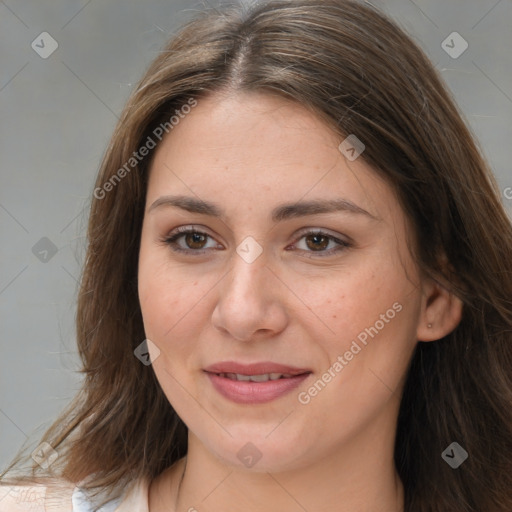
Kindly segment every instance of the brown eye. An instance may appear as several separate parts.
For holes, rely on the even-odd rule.
[[[330,256],[352,247],[352,243],[340,239],[323,231],[315,231],[307,231],[301,235],[294,244],[296,250],[310,258],[315,257]]]
[[[323,250],[328,246],[330,238],[324,235],[320,234],[313,234],[305,237],[306,239],[306,243],[307,247],[313,250]]]
[[[162,239],[162,242],[170,246],[173,251],[191,254],[202,254],[206,252],[210,249],[222,249],[209,234],[200,231],[192,227],[180,227],[175,230],[176,232]]]
[[[204,233],[193,232],[191,233],[185,233],[185,242],[189,248],[194,249],[202,249],[206,243],[207,237]]]

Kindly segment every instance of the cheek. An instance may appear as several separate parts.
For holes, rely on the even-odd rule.
[[[379,319],[379,314],[385,314],[392,306],[394,302],[399,301],[403,293],[401,289],[401,283],[397,282],[397,278],[383,262],[378,267],[375,265],[348,269],[342,269],[338,272],[331,272],[330,277],[322,278],[295,280],[293,288],[294,293],[308,310],[303,318],[309,325],[309,329],[313,329],[325,339],[331,339],[334,345],[339,345],[340,340],[350,338]]]
[[[184,285],[177,279],[171,279],[168,266],[161,254],[161,250],[150,247],[143,242],[139,256],[138,283],[139,300],[147,337],[152,339],[160,345],[166,338],[166,334],[176,322],[178,318],[183,316],[188,305],[187,301],[193,300],[192,294],[184,294]]]
[[[175,355],[179,353],[183,355],[193,350],[195,344],[191,342],[200,338],[200,333],[208,323],[211,313],[208,301],[209,294],[218,282],[218,277],[212,273],[201,273],[192,265],[171,264],[164,250],[151,248],[147,250],[143,248],[139,258],[138,283],[139,299],[146,336],[160,347],[162,355]]]
[[[174,338],[178,332],[189,329],[195,324],[200,313],[200,306],[201,298],[204,294],[202,287],[198,285],[197,281],[188,282],[175,278],[171,279],[167,273],[155,272],[141,272],[139,279],[139,300],[147,336],[152,336],[161,343],[165,343]]]
[[[327,370],[340,356],[344,357],[343,377],[336,379],[339,384],[347,380],[354,383],[354,391],[372,384],[379,385],[372,371],[389,379],[389,384],[396,385],[406,367],[413,348],[420,301],[419,292],[409,280],[403,266],[392,257],[388,259],[375,257],[338,271],[335,279],[310,279],[296,282],[296,295],[302,298],[308,309],[300,321],[323,353],[321,370]]]

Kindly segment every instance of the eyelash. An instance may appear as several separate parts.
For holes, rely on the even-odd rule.
[[[204,254],[210,249],[184,249],[177,246],[177,240],[187,234],[199,234],[212,238],[209,234],[189,226],[176,228],[175,233],[162,238],[160,241],[169,246],[174,252],[198,255]],[[325,257],[352,247],[351,243],[339,239],[321,230],[312,230],[305,232],[303,232],[294,244],[305,237],[312,236],[320,236],[325,237],[338,244],[338,247],[325,251],[308,251],[299,249],[299,252],[311,254],[309,257]]]

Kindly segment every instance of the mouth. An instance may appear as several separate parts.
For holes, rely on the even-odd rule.
[[[275,381],[284,378],[290,378],[295,376],[291,374],[273,373],[260,374],[252,375],[247,375],[235,373],[216,373],[217,376],[233,380],[240,381],[265,382],[270,380]]]
[[[300,368],[269,362],[254,363],[248,365],[232,362],[225,362],[212,365],[203,369],[216,391],[232,402],[243,404],[255,404],[268,402],[286,395],[304,381],[313,372],[308,369]]]

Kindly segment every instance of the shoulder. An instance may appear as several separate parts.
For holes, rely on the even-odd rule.
[[[72,495],[75,487],[73,483],[63,480],[53,480],[51,481],[46,481],[32,485],[16,485],[12,486],[8,485],[0,484],[0,512],[69,512],[73,511],[72,504]]]
[[[57,481],[53,481],[34,485],[19,485],[11,486],[0,484],[0,512],[92,512],[94,508],[92,501],[85,492],[73,483],[63,480]],[[106,504],[99,510],[103,512],[149,512],[148,495],[149,484],[146,479],[134,480],[122,497]]]
[[[141,478],[133,481],[131,486],[127,490],[118,503],[118,507],[112,509],[112,512],[149,512],[149,491],[150,483],[148,479],[144,478]],[[110,510],[106,510],[106,512],[110,512]]]

